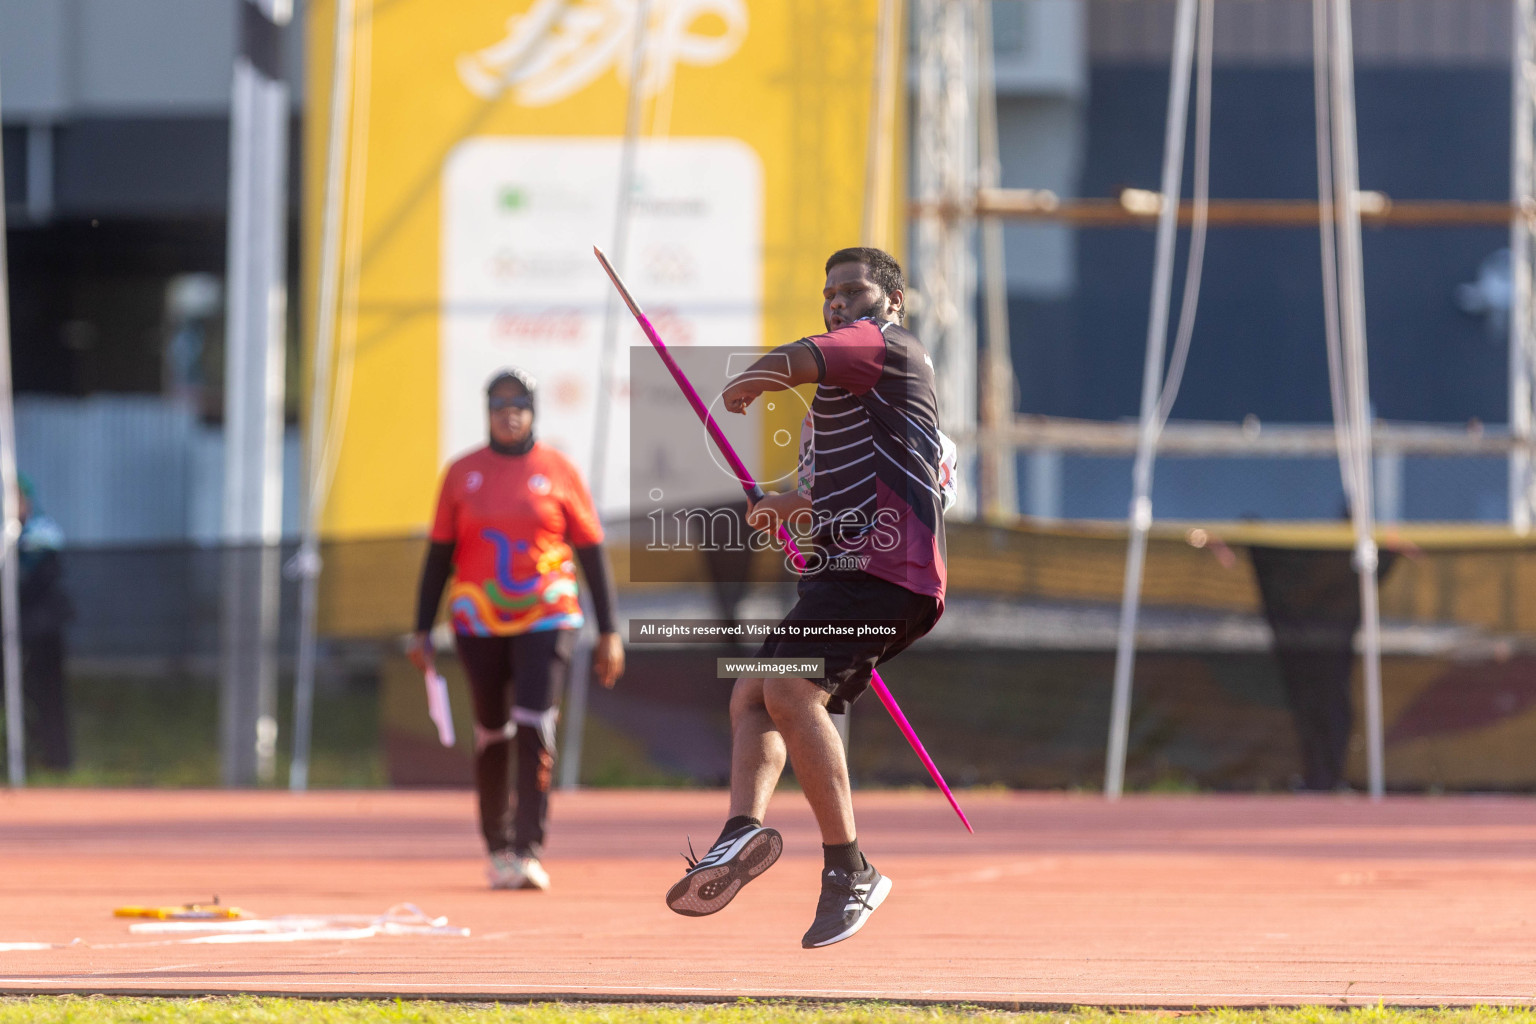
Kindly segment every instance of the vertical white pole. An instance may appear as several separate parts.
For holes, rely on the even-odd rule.
[[[21,531],[16,459],[9,316],[8,265],[4,203],[0,200],[0,512],[3,516],[3,530],[0,534],[0,668],[4,672],[8,779],[11,786],[20,787],[26,783],[23,691],[22,686],[18,602],[19,573],[17,544]],[[3,196],[3,174],[0,174],[0,196]]]
[[[1375,452],[1373,460],[1375,476],[1374,487],[1374,501],[1377,521],[1384,524],[1397,524],[1402,518],[1402,501],[1404,457],[1400,449],[1384,447]]]
[[[950,153],[947,166],[950,176],[943,193],[948,206],[954,213],[944,226],[943,257],[950,286],[949,329],[938,354],[941,373],[939,393],[940,411],[960,436],[975,435],[978,423],[977,394],[977,345],[974,193],[977,185],[978,146],[976,114],[978,87],[973,47],[966,44],[975,37],[974,8],[957,0],[949,0],[944,18],[943,47],[946,119],[945,144]],[[961,489],[956,513],[973,516],[978,512],[975,484],[975,451],[965,452],[963,442],[957,462],[962,479],[969,473],[972,487]]]
[[[614,233],[610,259],[615,269],[622,275],[627,261],[628,240],[631,227],[638,144],[642,116],[647,58],[646,47],[651,0],[639,0],[635,10],[624,138],[621,146],[618,191],[615,208]],[[621,317],[619,297],[614,289],[607,289],[602,346],[599,356],[599,383],[597,389],[589,489],[600,513],[606,492],[606,460],[609,443],[612,386],[617,335]]]
[[[287,0],[239,0],[241,50],[235,61],[232,104],[224,432],[224,584],[221,609],[223,778],[226,785],[272,782],[276,772],[277,636],[280,602],[278,564],[281,535],[282,448],[286,351],[287,194],[289,91],[281,76],[281,31],[292,16]]]
[[[1033,517],[1046,520],[1055,520],[1061,518],[1063,513],[1062,490],[1062,452],[1058,447],[1037,447],[1026,458],[1026,473],[1028,500],[1028,514]]]
[[[1313,0],[1313,50],[1315,121],[1318,182],[1320,239],[1325,337],[1331,405],[1342,485],[1351,508],[1355,501],[1354,466],[1347,453],[1350,449],[1340,308],[1337,221],[1334,193],[1333,125],[1330,64],[1330,0]]]
[[[1133,494],[1128,521],[1128,550],[1118,635],[1105,775],[1105,796],[1113,801],[1122,795],[1127,754],[1136,627],[1148,535],[1152,521],[1151,492],[1169,315],[1191,73],[1193,64],[1196,0],[1179,0],[1171,68],[1161,186],[1162,204],[1159,214],[1151,308],[1148,325],[1137,450],[1133,471]]]
[[[1375,541],[1371,464],[1371,426],[1363,285],[1363,258],[1360,228],[1358,154],[1353,77],[1351,0],[1333,0],[1332,98],[1333,110],[1335,193],[1339,245],[1340,305],[1347,405],[1355,490],[1352,517],[1355,534],[1355,563],[1361,591],[1362,627],[1369,792],[1374,801],[1384,795],[1384,753],[1377,576],[1378,555]]]
[[[559,751],[559,788],[568,792],[579,787],[584,727],[590,686],[590,664],[593,645],[583,632],[573,651],[569,674],[570,691],[565,700],[564,714],[565,724]],[[590,601],[584,603],[590,609]]]
[[[1509,427],[1513,443],[1509,457],[1509,513],[1511,528],[1523,537],[1532,527],[1532,447],[1532,245],[1531,216],[1536,213],[1533,158],[1533,104],[1531,75],[1536,72],[1536,54],[1533,50],[1533,32],[1536,28],[1536,0],[1513,0],[1511,162],[1511,202],[1514,209],[1510,231],[1511,298],[1509,324]]]
[[[353,57],[354,0],[336,0],[336,22],[321,245],[310,406],[304,475],[305,489],[301,543],[293,566],[301,579],[299,648],[295,682],[293,759],[290,770],[290,790],[307,790],[317,639],[318,588],[320,570],[319,529],[323,506],[323,470],[332,384],[331,374],[337,324],[341,269],[341,231],[345,196],[343,187]]]
[[[975,269],[972,251],[977,164],[976,95],[972,17],[973,9],[965,0],[919,0],[914,4],[912,33],[916,42],[918,63],[917,118],[914,142],[916,191],[925,208],[915,227],[913,260],[914,311],[920,323],[919,332],[933,353],[941,425],[960,438],[974,437],[977,423]],[[961,517],[974,514],[974,440],[959,441],[958,470],[964,482],[955,513]]]
[[[632,215],[638,144],[643,108],[647,57],[646,46],[650,16],[650,0],[640,0],[635,10],[624,138],[622,142],[611,261],[621,276],[626,263]],[[615,289],[608,289],[596,397],[589,484],[593,501],[601,515],[605,498],[613,384],[618,330],[621,316],[619,297]],[[565,726],[560,759],[559,787],[567,791],[578,786],[590,677],[589,664],[593,645],[584,629],[574,652],[570,673],[570,689],[565,708]]]
[[[979,454],[982,515],[997,522],[1017,519],[1018,507],[1015,448],[1001,436],[1012,423],[1014,414],[1014,373],[1012,361],[1003,225],[999,218],[992,214],[981,219],[981,236],[987,344],[980,410],[982,442]],[[1001,186],[1001,163],[991,9],[991,0],[977,0],[975,11],[975,34],[980,83],[978,111],[978,185],[982,188],[996,188]]]

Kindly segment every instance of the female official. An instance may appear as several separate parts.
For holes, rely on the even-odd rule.
[[[448,607],[458,652],[470,685],[475,717],[475,776],[481,828],[489,853],[488,876],[493,889],[549,888],[549,875],[540,862],[554,761],[557,709],[582,617],[574,562],[579,562],[590,590],[600,636],[593,654],[593,675],[610,689],[624,671],[624,652],[614,624],[614,589],[603,548],[601,523],[578,471],[562,454],[534,439],[535,381],[516,369],[500,371],[487,385],[489,443],[451,463],[443,481],[420,583],[416,625],[409,656],[423,672],[434,667],[429,633],[449,576]],[[517,800],[509,803],[509,747],[517,750]]]

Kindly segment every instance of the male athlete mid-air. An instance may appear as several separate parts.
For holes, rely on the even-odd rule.
[[[801,944],[807,948],[830,945],[854,935],[889,894],[892,884],[861,853],[855,826],[846,756],[830,714],[843,712],[869,686],[874,668],[931,630],[942,612],[945,584],[942,471],[943,439],[938,428],[933,364],[917,338],[902,327],[904,294],[903,270],[891,256],[876,248],[850,248],[837,251],[827,260],[823,312],[827,333],[779,346],[732,380],[722,394],[726,409],[741,414],[761,393],[817,383],[801,474],[809,487],[763,498],[748,511],[752,527],[772,533],[790,517],[813,524],[797,601],[784,624],[837,620],[899,622],[904,628],[895,636],[852,641],[820,639],[770,640],[758,656],[824,660],[824,674],[815,678],[738,678],[731,697],[732,761],[729,817],[718,840],[667,893],[667,904],[680,915],[701,916],[721,911],[745,884],[768,869],[782,852],[782,836],[762,822],[788,756],[820,828],[825,859],[815,917]]]

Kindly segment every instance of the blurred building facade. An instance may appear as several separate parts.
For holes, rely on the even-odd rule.
[[[223,298],[229,194],[231,85],[241,3],[200,0],[0,0],[0,120],[3,124],[5,196],[10,262],[12,345],[18,403],[18,455],[73,546],[216,541],[219,532],[222,483]],[[284,64],[296,97],[302,98],[301,29],[297,24],[286,33]],[[290,210],[297,214],[297,171],[290,178]],[[293,148],[298,144],[296,99]]]

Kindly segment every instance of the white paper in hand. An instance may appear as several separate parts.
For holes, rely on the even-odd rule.
[[[441,744],[445,747],[455,746],[456,739],[449,701],[449,695],[445,679],[436,670],[429,670],[425,675],[425,682],[429,715],[436,726]]]

